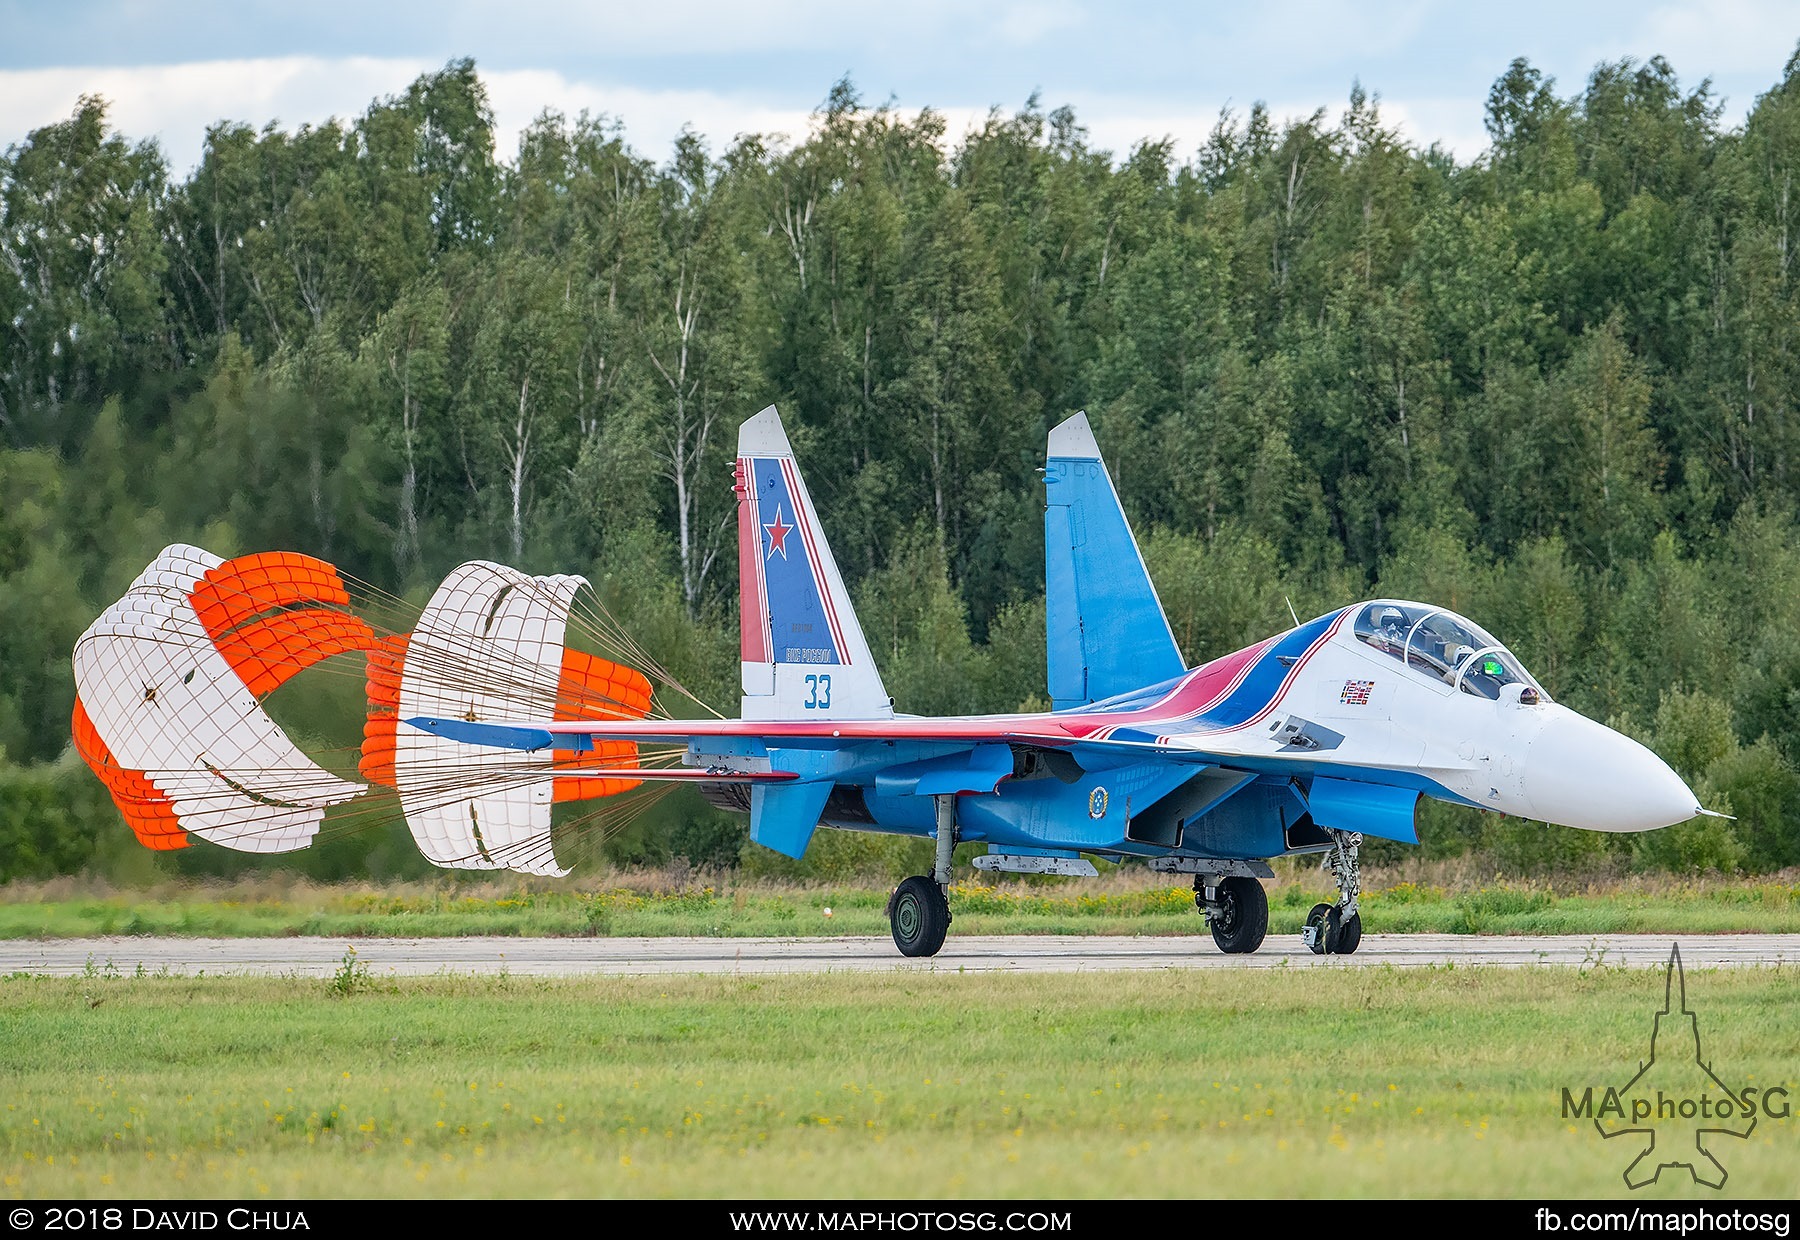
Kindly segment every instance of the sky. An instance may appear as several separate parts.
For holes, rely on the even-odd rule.
[[[1466,161],[1483,151],[1486,91],[1514,57],[1525,56],[1571,95],[1599,61],[1665,55],[1688,88],[1709,77],[1733,126],[1780,76],[1800,37],[1800,0],[1501,0],[1239,0],[1235,3],[1066,0],[918,0],[863,5],[849,0],[511,0],[212,2],[205,0],[0,0],[0,148],[68,115],[84,92],[108,98],[113,122],[131,138],[156,137],[179,176],[199,160],[207,126],[225,119],[288,127],[350,117],[455,57],[474,57],[496,113],[498,154],[511,158],[521,130],[545,108],[617,119],[638,152],[661,161],[684,124],[705,135],[716,150],[744,131],[800,138],[834,82],[849,76],[865,103],[942,112],[955,139],[994,108],[1013,113],[1035,93],[1045,109],[1071,104],[1094,145],[1124,155],[1141,140],[1172,138],[1182,159],[1196,151],[1225,106],[1241,112],[1261,100],[1280,118],[1341,111],[1355,81],[1381,100],[1383,116],[1417,146],[1439,143]]]

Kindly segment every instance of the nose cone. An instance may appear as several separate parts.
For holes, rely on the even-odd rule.
[[[1614,832],[1648,831],[1687,820],[1701,811],[1696,797],[1679,776],[1648,748],[1628,737],[1563,707],[1549,706],[1554,713],[1528,748],[1523,773],[1523,791],[1537,819],[1571,827]]]

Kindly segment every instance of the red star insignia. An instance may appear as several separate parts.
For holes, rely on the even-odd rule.
[[[762,526],[769,538],[769,547],[766,558],[772,558],[778,550],[786,560],[785,538],[796,527],[783,523],[781,509],[778,505],[775,522]]]

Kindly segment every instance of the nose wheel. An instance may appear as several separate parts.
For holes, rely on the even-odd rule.
[[[1319,903],[1310,911],[1302,932],[1303,943],[1315,954],[1352,954],[1360,944],[1362,932],[1359,908],[1360,886],[1359,853],[1362,837],[1360,833],[1332,830],[1333,846],[1326,855],[1324,865],[1332,874],[1339,889],[1339,900],[1334,904]]]
[[[1362,935],[1360,913],[1353,913],[1347,918],[1343,918],[1341,907],[1320,902],[1310,911],[1302,935],[1303,941],[1314,954],[1352,954],[1359,946]]]

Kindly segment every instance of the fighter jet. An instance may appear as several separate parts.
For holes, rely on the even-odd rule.
[[[1270,858],[1321,853],[1338,886],[1337,901],[1312,909],[1302,939],[1313,953],[1354,953],[1361,937],[1359,851],[1365,836],[1417,843],[1416,808],[1423,797],[1590,831],[1631,832],[1665,827],[1704,812],[1682,779],[1645,746],[1558,703],[1503,644],[1472,620],[1428,603],[1387,598],[1347,605],[1196,668],[1185,665],[1084,413],[1051,430],[1044,474],[1049,712],[932,718],[897,713],[873,659],[777,412],[772,406],[741,425],[737,461],[742,694],[738,720],[481,720],[411,717],[406,724],[450,741],[529,752],[584,751],[619,742],[685,743],[685,768],[669,773],[696,781],[716,804],[749,813],[751,839],[788,857],[803,857],[818,826],[934,838],[933,870],[900,882],[887,904],[894,942],[905,956],[934,956],[947,938],[953,850],[959,841],[986,846],[973,862],[981,871],[1094,876],[1093,856],[1192,877],[1197,904],[1222,952],[1254,953],[1267,936]]]

